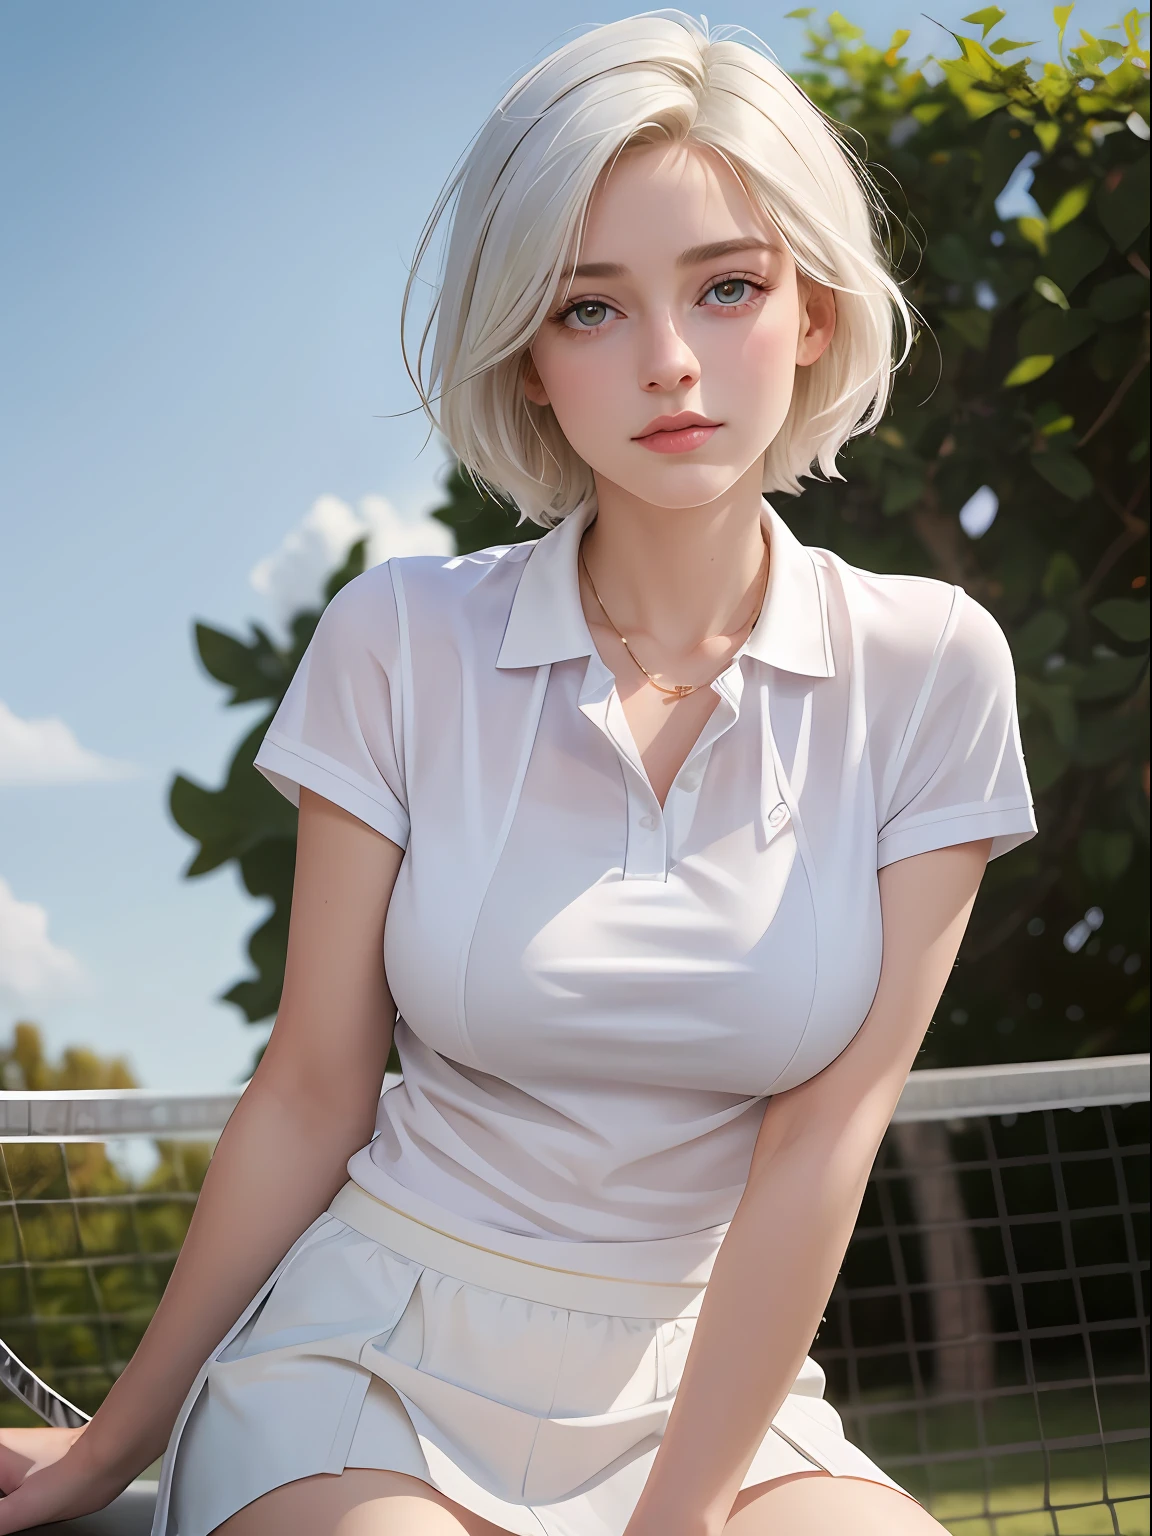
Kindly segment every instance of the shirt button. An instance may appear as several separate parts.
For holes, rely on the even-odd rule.
[[[645,814],[639,818],[639,826],[646,831],[654,831],[657,827],[658,823],[656,817],[650,814]]]
[[[684,776],[681,780],[681,788],[689,792],[695,791],[699,787],[700,781],[699,774],[691,773]]]
[[[789,818],[789,812],[787,806],[781,801],[769,811],[767,819],[769,826],[775,829],[782,825]]]

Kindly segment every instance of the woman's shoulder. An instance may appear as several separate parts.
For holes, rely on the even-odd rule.
[[[483,585],[498,599],[502,589],[513,591],[532,543],[503,545],[455,556],[413,555],[391,557],[352,579],[333,596],[319,622],[328,642],[341,648],[370,649],[396,644],[415,620],[446,632],[455,628],[470,610],[469,597]]]
[[[865,663],[872,662],[921,679],[945,654],[953,666],[999,671],[1011,662],[1010,648],[1002,627],[992,613],[962,585],[926,575],[879,572],[850,564],[827,549],[811,551],[823,566],[833,632]]]

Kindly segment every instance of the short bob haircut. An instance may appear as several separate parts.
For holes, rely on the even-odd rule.
[[[800,493],[802,475],[841,479],[835,458],[849,438],[876,426],[889,398],[893,372],[908,354],[914,335],[912,314],[891,274],[880,234],[888,222],[882,198],[836,126],[766,53],[676,11],[659,10],[598,27],[563,46],[525,74],[496,107],[443,189],[422,234],[404,298],[402,332],[406,334],[413,289],[436,234],[451,213],[446,247],[414,366],[404,351],[425,411],[475,480],[509,499],[532,521],[550,527],[596,496],[592,472],[563,436],[552,409],[527,402],[522,387],[529,346],[556,299],[566,263],[573,263],[597,181],[622,150],[663,141],[699,146],[722,156],[788,246],[799,271],[837,291],[837,324],[832,342],[814,364],[798,369],[790,411],[765,456],[764,490]],[[902,355],[894,358],[896,324],[902,332]]]

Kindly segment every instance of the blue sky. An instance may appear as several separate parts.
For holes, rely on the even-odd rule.
[[[126,1056],[148,1086],[213,1088],[237,1080],[261,1035],[215,997],[243,971],[242,940],[260,912],[226,872],[191,883],[179,878],[190,848],[166,815],[167,784],[177,769],[214,784],[248,716],[224,709],[190,649],[193,619],[239,628],[249,616],[267,619],[308,584],[319,556],[366,518],[377,554],[423,547],[442,457],[412,407],[396,336],[405,265],[436,191],[485,114],[521,70],[579,28],[632,13],[628,4],[589,11],[555,0],[409,6],[353,0],[199,0],[195,6],[65,0],[6,0],[0,11],[0,737],[0,1041],[16,1017],[37,1019],[54,1050],[72,1041]],[[802,36],[783,6],[738,3],[708,19],[751,27],[795,66]],[[924,54],[942,34],[913,5],[874,0],[845,9],[885,43],[896,26],[913,25],[913,53]],[[1050,7],[1025,1],[1008,7],[1010,35],[1051,39]],[[1097,30],[1121,14],[1097,2],[1078,6],[1073,21]],[[968,6],[938,12],[953,24]]]

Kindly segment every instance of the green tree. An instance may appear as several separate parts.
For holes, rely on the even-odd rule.
[[[30,1021],[16,1021],[9,1044],[0,1043],[0,1086],[9,1091],[85,1090],[103,1088],[127,1089],[139,1086],[125,1059],[121,1057],[102,1058],[88,1047],[65,1047],[58,1063],[54,1064],[46,1057],[40,1028]]]
[[[821,24],[809,10],[790,13],[807,27],[803,86],[860,149],[897,214],[892,256],[925,323],[882,426],[844,451],[845,483],[811,483],[802,497],[775,500],[800,537],[866,568],[927,574],[958,582],[994,612],[1010,637],[1017,663],[1022,726],[1042,835],[990,867],[960,961],[924,1050],[925,1065],[1139,1049],[1147,1007],[1148,675],[1148,63],[1135,10],[1104,37],[1066,35],[1072,6],[1055,10],[1060,62],[1033,67],[1022,43],[998,35],[1006,14],[996,6],[971,13],[934,69],[913,67],[905,57],[906,31],[880,49],[836,12]],[[253,1022],[274,1013],[282,981],[295,817],[250,765],[267,718],[241,742],[224,786],[213,792],[178,777],[171,792],[174,818],[200,845],[190,876],[236,859],[247,890],[274,903],[248,945],[255,973],[226,994]],[[232,689],[231,703],[279,700],[319,615],[300,614],[285,648],[254,625],[247,640],[197,626],[199,653],[209,673]],[[456,466],[435,516],[452,529],[460,552],[540,535]],[[1031,160],[1036,213],[1001,219],[996,202],[1026,155]],[[978,537],[967,534],[958,514],[981,489],[996,518]],[[362,549],[330,583],[329,595],[360,569]]]
[[[200,661],[210,676],[230,690],[227,706],[265,703],[267,708],[237,746],[222,786],[212,790],[178,774],[170,787],[169,804],[174,821],[199,847],[184,874],[193,879],[229,863],[235,863],[248,894],[271,901],[271,910],[249,937],[247,948],[254,973],[238,981],[223,995],[254,1024],[274,1015],[282,989],[295,858],[296,812],[253,766],[254,755],[310,641],[324,606],[345,584],[364,570],[366,541],[352,546],[343,566],[328,578],[321,607],[298,612],[289,623],[286,643],[277,643],[262,626],[251,624],[248,635],[242,638],[197,622],[195,640]]]
[[[900,56],[906,33],[878,51],[838,16],[810,32],[804,84],[821,106],[864,136],[877,172],[915,239],[900,255],[912,298],[932,329],[921,336],[885,424],[845,453],[846,485],[815,486],[788,509],[801,536],[864,566],[930,574],[958,582],[994,611],[1009,635],[1017,662],[1023,735],[1042,835],[992,866],[926,1055],[940,1063],[1139,1049],[1147,1005],[1148,393],[1148,54],[1140,45],[1138,12],[1130,11],[1110,38],[1066,37],[1071,5],[1054,11],[1061,62],[1031,70],[1020,43],[997,35],[1005,12],[994,6],[970,14],[936,85]],[[1026,153],[1033,158],[1035,215],[1000,220],[997,198]],[[983,485],[996,495],[1000,512],[982,538],[968,538],[957,514]]]

